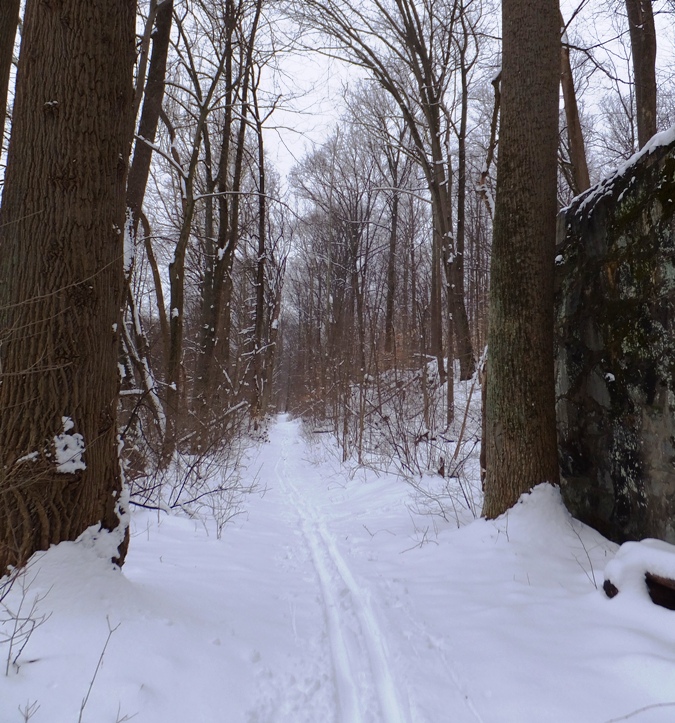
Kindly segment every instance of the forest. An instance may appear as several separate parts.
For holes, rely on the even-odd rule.
[[[675,602],[675,116],[674,0],[4,0],[0,6],[0,116],[3,120],[0,213],[0,722],[12,721],[368,723],[672,721],[675,711],[672,612]]]

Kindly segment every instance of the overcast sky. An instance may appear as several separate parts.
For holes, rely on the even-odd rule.
[[[364,73],[339,61],[329,60],[311,52],[299,51],[293,54],[285,54],[280,64],[282,71],[267,75],[269,87],[285,98],[267,123],[266,144],[268,155],[283,177],[314,145],[322,143],[338,120],[343,107],[343,90],[345,85],[354,84]],[[581,3],[582,7],[570,28],[570,39],[573,44],[581,33],[587,45],[606,41],[627,29],[623,0],[561,0],[561,10],[566,22]],[[663,73],[669,73],[673,65],[673,15],[657,14],[658,54],[657,62]],[[584,101],[588,104],[601,95],[603,86],[608,89],[609,81],[599,73],[595,73],[591,87],[582,89]],[[597,54],[605,60],[612,58],[618,74],[627,74],[627,64],[621,57],[624,52],[616,42],[610,55]],[[666,6],[665,0],[655,0],[654,5],[655,11]]]

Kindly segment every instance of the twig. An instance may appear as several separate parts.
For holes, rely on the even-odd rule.
[[[41,707],[37,700],[31,702],[29,699],[23,709],[19,704],[18,709],[22,717],[23,717],[24,723],[28,723],[33,716]]]
[[[575,528],[573,523],[570,521],[570,526],[572,530],[578,539],[583,549],[590,567],[590,573],[581,565],[575,555],[575,558],[582,568],[587,577],[591,582],[597,590],[598,588],[597,581],[596,583],[593,564],[586,546],[578,532]]]
[[[623,716],[618,717],[605,721],[605,723],[617,723],[621,721],[627,720],[649,710],[671,707],[675,707],[675,702],[668,702],[664,703],[651,704],[635,710]]]
[[[103,647],[93,675],[90,681],[86,695],[82,702],[78,719],[78,723],[82,723],[83,714],[102,663],[107,647],[114,632],[118,630],[121,624],[121,622],[117,624],[113,629],[110,624],[109,616],[106,616],[107,623],[109,632]]]

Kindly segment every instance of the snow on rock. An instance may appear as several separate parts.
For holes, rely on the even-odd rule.
[[[614,172],[610,174],[588,190],[574,199],[567,208],[561,209],[563,213],[573,205],[577,205],[577,212],[581,213],[584,209],[594,205],[598,200],[612,190],[617,180],[623,178],[631,168],[637,164],[641,159],[664,147],[671,145],[675,140],[675,124],[668,129],[654,135],[644,146],[616,168]]]
[[[675,546],[657,539],[646,539],[639,542],[626,542],[619,549],[616,555],[605,568],[604,578],[622,593],[627,592],[642,600],[650,601],[648,590],[645,580],[646,573],[675,581]]]

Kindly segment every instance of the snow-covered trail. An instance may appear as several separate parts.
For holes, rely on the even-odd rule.
[[[309,468],[307,460],[298,456],[298,425],[282,420],[274,429],[271,436],[272,453],[280,456],[274,470],[286,502],[291,504],[297,517],[304,543],[308,548],[320,586],[332,657],[334,680],[337,696],[337,715],[340,723],[361,723],[367,721],[382,721],[386,723],[408,723],[410,718],[405,691],[395,678],[389,663],[390,655],[386,639],[372,606],[366,580],[358,584],[318,508],[312,501],[312,483],[317,470]]]
[[[18,670],[0,678],[0,723],[22,723],[31,704],[31,723],[71,723],[78,720],[83,699],[88,695],[82,723],[111,723],[132,719],[141,723],[603,723],[633,718],[640,723],[671,723],[675,718],[675,637],[671,613],[627,595],[608,600],[593,584],[616,548],[597,533],[570,519],[554,489],[540,486],[502,519],[460,525],[417,514],[410,508],[411,489],[402,479],[340,464],[328,439],[303,434],[301,423],[282,416],[269,429],[269,441],[252,450],[243,477],[258,481],[260,491],[249,498],[246,514],[227,526],[219,539],[212,521],[139,511],[133,515],[130,554],[121,573],[93,545],[64,542],[38,558],[32,566],[24,603],[40,596],[36,614],[49,616],[28,641]],[[3,664],[2,634],[8,630],[0,612],[0,660]],[[10,603],[21,602],[20,589]]]
[[[300,651],[290,664],[305,672],[304,687],[314,692],[306,698],[272,671],[259,690],[259,705],[250,711],[251,721],[363,723],[440,723],[445,719],[460,723],[484,723],[444,645],[436,645],[408,597],[407,562],[402,553],[415,547],[404,484],[391,478],[373,478],[363,483],[348,478],[349,470],[327,459],[320,460],[321,444],[312,444],[303,436],[301,422],[281,416],[270,430],[269,441],[258,455],[259,477],[267,487],[264,499],[252,509],[249,524],[255,529],[265,528],[277,567],[276,574],[284,575],[283,589],[289,608],[295,613],[281,625],[291,625]],[[430,697],[426,684],[420,685],[419,673],[426,677],[428,671],[443,681],[437,694]],[[264,510],[274,523],[254,519]],[[270,580],[270,573],[260,570],[260,578]],[[260,556],[253,553],[254,564],[260,565]],[[278,711],[292,709],[287,718]]]

